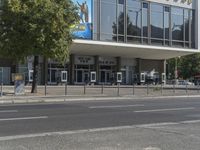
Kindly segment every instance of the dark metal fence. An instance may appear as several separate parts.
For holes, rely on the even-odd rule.
[[[171,96],[175,95],[179,96],[184,95],[199,95],[200,93],[200,86],[198,85],[174,85],[176,84],[170,85],[163,85],[165,84],[153,85],[148,84],[144,85],[119,85],[121,84],[113,85],[69,85],[66,84],[62,85],[58,85],[54,86],[50,85],[42,86],[38,86],[38,93],[34,94],[31,93],[31,86],[25,86],[25,91],[24,95],[29,96],[82,96],[86,95],[91,96],[142,96]],[[15,95],[14,92],[14,86],[4,86],[4,84],[1,88],[1,92],[3,96],[10,96]]]

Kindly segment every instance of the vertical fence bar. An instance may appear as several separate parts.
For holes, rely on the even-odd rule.
[[[188,94],[188,85],[186,83],[186,94]]]
[[[173,88],[173,92],[175,95],[175,83],[174,81]]]
[[[1,69],[1,76],[2,74],[1,79],[1,97],[3,94],[3,66]]]
[[[104,84],[102,84],[101,89],[101,94],[105,93],[104,92]]]
[[[65,97],[67,94],[67,82],[65,82]]]
[[[118,83],[118,87],[117,94],[119,97],[120,93],[120,83]]]
[[[86,82],[84,85],[84,96],[86,93]]]
[[[47,94],[47,83],[45,81],[45,97]]]
[[[3,82],[1,82],[1,98],[3,95]]]

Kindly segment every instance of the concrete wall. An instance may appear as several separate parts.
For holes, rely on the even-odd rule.
[[[141,59],[140,62],[140,72],[149,71],[153,71],[151,70],[155,69],[155,71],[161,73],[165,72],[164,69],[165,68],[164,65],[164,60],[147,60]]]

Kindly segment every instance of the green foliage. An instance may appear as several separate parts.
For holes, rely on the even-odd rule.
[[[69,48],[72,41],[72,36],[70,32],[71,26],[75,24],[79,19],[78,15],[77,8],[71,0],[6,0],[2,8],[2,12],[0,16],[1,20],[0,25],[0,53],[1,57],[7,57],[14,58],[18,60],[23,60],[26,56],[35,55],[39,55],[58,60],[62,62],[66,61],[69,55]]]
[[[192,54],[194,55],[190,55],[182,57],[181,56],[180,63],[180,67],[178,68],[180,71],[180,76],[185,79],[191,78],[198,74],[200,74],[200,54]]]
[[[171,74],[172,75],[172,79],[174,79],[175,65],[177,60],[177,62],[178,78],[189,79],[189,78],[193,78],[195,75],[200,74],[200,54],[193,54],[191,55],[183,56],[179,58],[174,58],[167,61],[167,62],[169,66],[168,65],[168,70]]]

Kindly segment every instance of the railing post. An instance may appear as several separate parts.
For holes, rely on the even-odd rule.
[[[103,94],[104,90],[104,84],[102,84],[101,89],[101,94]]]
[[[119,97],[120,94],[120,83],[118,83],[118,90],[117,93]]]
[[[175,95],[175,83],[174,81],[173,88],[173,92]]]
[[[45,81],[45,97],[47,94],[47,83]]]
[[[186,94],[188,94],[188,87],[186,83]]]
[[[3,95],[3,81],[1,84],[1,98]]]
[[[86,93],[86,82],[84,85],[84,96]]]
[[[65,82],[65,97],[67,94],[67,82]]]

